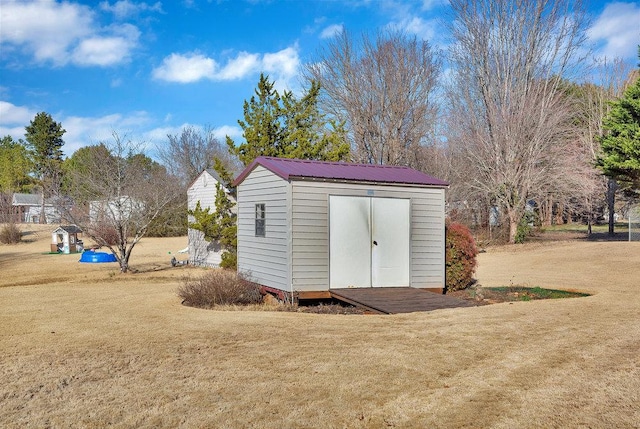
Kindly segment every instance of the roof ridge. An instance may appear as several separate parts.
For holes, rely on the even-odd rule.
[[[279,162],[292,162],[322,164],[328,164],[348,167],[357,166],[373,168],[405,169],[412,169],[411,167],[402,165],[379,164],[361,163],[354,163],[346,161],[333,161],[313,160],[309,160],[294,158],[283,158],[268,156],[261,156],[258,158],[262,158],[268,160],[273,160]]]

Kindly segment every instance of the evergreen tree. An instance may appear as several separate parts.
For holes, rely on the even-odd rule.
[[[317,108],[320,86],[314,81],[308,92],[299,100],[288,90],[282,96],[274,88],[274,82],[270,82],[267,75],[261,74],[255,94],[250,100],[244,102],[244,120],[237,121],[243,130],[244,142],[238,145],[227,135],[227,144],[231,153],[237,156],[245,166],[252,162],[257,156],[272,156],[290,158],[326,160],[343,160],[349,155],[349,149],[343,124],[338,124],[326,120]]]
[[[640,190],[640,77],[626,89],[622,98],[611,103],[611,109],[603,121],[604,134],[601,140],[602,154],[597,161],[597,165],[606,176],[616,179],[622,188],[628,190]]]
[[[112,156],[109,150],[103,142],[99,144],[87,146],[80,148],[74,152],[72,156],[66,159],[63,163],[63,177],[62,186],[63,192],[67,195],[72,195],[77,203],[81,204],[86,203],[96,196],[92,194],[90,184],[83,180],[90,172],[88,170],[94,166],[112,162]]]
[[[29,154],[35,170],[43,194],[42,201],[42,209],[41,222],[46,223],[44,208],[44,199],[51,196],[60,190],[62,175],[63,152],[61,148],[64,144],[62,137],[65,132],[60,123],[54,121],[50,114],[40,111],[25,129],[25,137],[28,144]]]
[[[25,192],[29,191],[33,184],[33,181],[29,174],[33,168],[26,149],[22,140],[16,141],[10,136],[5,136],[0,141],[0,193],[4,193]]]
[[[216,183],[216,189],[215,210],[212,212],[210,207],[202,208],[199,200],[194,210],[189,210],[188,214],[194,218],[194,222],[189,223],[190,228],[203,232],[205,240],[210,242],[214,241],[219,243],[223,250],[220,266],[224,268],[231,268],[235,269],[237,265],[237,226],[236,219],[237,215],[232,210],[235,205],[228,196],[226,188],[220,183]],[[228,187],[230,183],[230,175],[223,166],[219,159],[216,158],[215,163],[220,176]]]

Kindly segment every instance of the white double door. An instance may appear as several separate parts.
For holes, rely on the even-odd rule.
[[[410,230],[410,199],[339,196],[330,196],[329,204],[330,256],[330,288],[409,286]]]

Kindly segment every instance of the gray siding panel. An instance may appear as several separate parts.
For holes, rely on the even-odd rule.
[[[328,207],[329,195],[369,196],[411,199],[411,249],[410,278],[411,286],[422,288],[440,288],[444,286],[444,189],[336,183],[330,182],[293,181],[291,194],[292,202],[291,226],[292,242],[292,286],[294,290],[303,291],[329,290],[329,242]]]
[[[288,222],[288,214],[289,186],[287,182],[259,165],[254,169],[238,187],[238,270],[249,274],[253,281],[263,285],[289,291],[290,287],[289,272],[289,244],[290,238]],[[265,237],[255,237],[255,204],[265,204],[266,220],[265,218],[266,232]]]

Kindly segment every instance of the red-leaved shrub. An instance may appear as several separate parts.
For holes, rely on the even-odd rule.
[[[446,290],[450,291],[464,289],[473,283],[473,276],[476,266],[476,257],[478,253],[473,237],[469,229],[464,225],[456,222],[452,222],[447,225],[446,234],[446,253],[445,257],[446,267]]]

